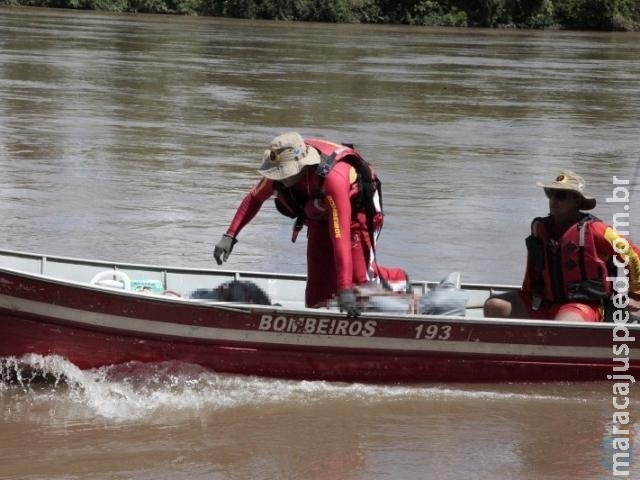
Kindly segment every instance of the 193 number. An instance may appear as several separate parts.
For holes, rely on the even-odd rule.
[[[441,340],[445,340],[449,339],[451,335],[451,331],[452,327],[449,325],[427,324],[421,324],[414,328],[416,332],[415,339]]]

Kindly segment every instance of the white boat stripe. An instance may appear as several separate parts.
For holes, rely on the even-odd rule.
[[[20,313],[25,313],[60,319],[74,323],[79,326],[86,325],[112,328],[133,333],[162,335],[193,340],[196,339],[269,344],[282,344],[296,346],[343,348],[366,350],[391,350],[409,352],[423,352],[466,354],[487,354],[503,356],[592,359],[605,361],[613,359],[612,348],[606,347],[585,347],[490,343],[474,341],[470,342],[359,336],[289,333],[254,330],[241,330],[198,326],[166,322],[161,322],[87,311],[4,295],[0,295],[0,307]],[[640,360],[640,351],[631,349],[629,360]]]

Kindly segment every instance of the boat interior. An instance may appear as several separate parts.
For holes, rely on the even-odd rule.
[[[179,300],[204,302],[225,300],[208,294],[232,282],[250,283],[258,287],[268,296],[272,304],[287,309],[304,309],[305,276],[297,274],[272,273],[218,269],[203,269],[145,265],[81,259],[67,257],[51,256],[8,250],[0,250],[0,268],[59,281],[82,284],[83,288],[101,288],[121,290],[131,294],[156,295]],[[460,277],[456,271],[447,278],[437,281],[411,281],[411,290],[406,293],[395,293],[376,289],[373,293],[370,289],[366,294],[377,299],[375,311],[410,313],[422,313],[415,306],[424,298],[442,286],[444,281]],[[452,287],[464,293],[464,315],[471,317],[482,317],[482,304],[490,294],[516,288],[508,285],[464,284],[458,283]]]

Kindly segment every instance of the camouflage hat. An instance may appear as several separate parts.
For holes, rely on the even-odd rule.
[[[289,132],[274,138],[271,142],[269,147],[263,154],[262,164],[258,170],[260,174],[267,178],[279,181],[297,175],[305,165],[312,165],[320,163],[320,154],[316,149],[306,144],[300,134],[295,132]]]
[[[582,210],[592,210],[596,205],[596,199],[585,194],[586,183],[582,177],[571,171],[567,170],[562,170],[558,175],[553,182],[547,183],[537,182],[537,186],[546,190],[569,190],[578,194],[582,200],[579,208]]]

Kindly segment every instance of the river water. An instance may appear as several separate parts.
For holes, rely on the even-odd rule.
[[[414,279],[437,279],[458,270],[466,282],[520,283],[524,267],[524,240],[532,217],[546,214],[546,201],[535,181],[549,181],[564,167],[584,175],[589,192],[600,200],[594,213],[610,223],[625,204],[604,201],[613,192],[613,176],[629,181],[631,238],[640,239],[639,163],[640,125],[640,35],[633,33],[534,32],[317,24],[110,14],[76,11],[3,8],[0,12],[0,240],[3,248],[79,257],[178,266],[213,267],[212,250],[246,191],[256,182],[260,154],[271,137],[288,130],[354,144],[375,166],[384,184],[385,227],[379,240],[380,263],[404,267]],[[49,373],[49,382],[3,378],[0,388],[0,478],[51,479],[575,479],[611,479],[612,384],[560,384],[372,386],[266,380],[219,375],[183,364],[136,365],[81,372],[63,359],[33,357],[30,364]],[[290,244],[290,223],[267,205],[241,235],[228,264],[231,269],[304,272],[305,240]],[[640,478],[640,401],[634,385],[629,408],[632,451],[631,478]]]

